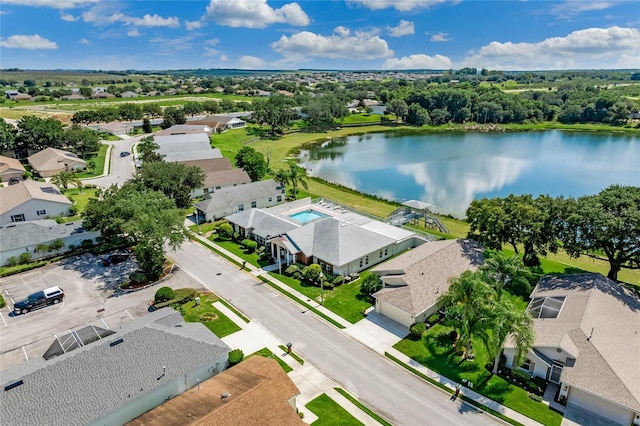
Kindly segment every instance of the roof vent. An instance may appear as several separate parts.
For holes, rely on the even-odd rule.
[[[8,391],[23,384],[23,379],[20,379],[16,381],[9,384],[5,386],[4,390],[7,391]]]
[[[226,393],[226,392],[222,394],[221,393],[220,399],[226,399],[232,395],[230,393]]]
[[[117,345],[121,343],[123,343],[123,338],[122,338],[115,340],[111,342],[110,341],[110,346],[112,347]]]

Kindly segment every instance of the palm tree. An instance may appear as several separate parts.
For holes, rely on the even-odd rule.
[[[87,163],[87,167],[90,169],[91,173],[94,173],[96,168],[96,164],[95,161],[90,161]]]
[[[68,189],[68,185],[71,183],[74,178],[73,173],[63,170],[57,174],[51,177],[51,183],[55,184],[56,186],[60,187],[65,190]]]
[[[289,168],[288,181],[292,186],[293,198],[297,200],[297,186],[300,185],[306,189],[308,188],[307,181],[307,170],[304,168],[299,166],[295,163],[293,161],[289,161]]]
[[[480,337],[485,341],[487,337],[485,331],[487,323],[491,317],[490,301],[493,292],[484,279],[484,274],[480,271],[464,271],[459,278],[451,279],[451,284],[448,291],[439,298],[439,304],[445,308],[447,321],[459,331],[460,341],[464,344],[465,348],[463,359],[470,358],[472,337]]]
[[[49,249],[49,245],[45,244],[40,244],[36,245],[33,251],[35,252],[33,253],[44,253],[50,251]]]
[[[273,178],[274,180],[282,185],[282,187],[286,187],[287,184],[289,180],[289,173],[290,172],[285,169],[279,169],[273,174]]]
[[[494,306],[491,322],[492,337],[491,343],[488,347],[490,353],[494,355],[493,375],[497,373],[500,354],[501,356],[506,340],[510,335],[513,339],[515,344],[516,352],[514,359],[514,365],[520,365],[525,360],[526,355],[533,345],[535,338],[535,333],[533,329],[533,319],[529,313],[518,308],[511,302],[507,299],[503,299]]]
[[[488,275],[490,283],[496,292],[498,302],[501,298],[503,289],[507,286],[514,288],[521,285],[530,291],[530,285],[529,280],[531,277],[531,271],[523,264],[522,260],[517,254],[509,257],[502,252],[498,252],[491,255],[485,262],[482,268]]]

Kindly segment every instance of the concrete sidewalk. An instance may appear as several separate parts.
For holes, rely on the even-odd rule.
[[[246,263],[244,269],[257,278],[261,276],[299,300],[311,305],[318,311],[344,327],[343,332],[367,347],[383,356],[387,353],[428,377],[444,385],[453,391],[458,383],[436,373],[393,348],[394,345],[408,334],[406,327],[381,315],[377,314],[371,307],[367,313],[367,317],[354,324],[347,321],[318,303],[269,275],[268,271],[273,269],[273,264],[263,269]],[[229,336],[223,339],[229,346],[242,348],[245,354],[250,354],[266,346],[275,354],[282,353],[274,339],[266,329],[246,323],[223,305],[219,304],[226,310],[219,309],[226,315],[228,311],[245,326],[237,322],[244,330],[236,337]],[[481,405],[491,409],[526,426],[540,426],[541,424],[472,390],[473,389],[462,385],[461,394]],[[307,390],[309,395],[316,395],[306,400],[306,394],[298,399],[305,403],[323,393],[327,393],[335,387],[315,381],[322,384],[312,391]],[[365,415],[366,419],[373,420],[343,397],[338,392],[334,393],[352,406],[348,408],[340,402],[336,401],[362,422],[368,424],[354,414],[353,410]],[[243,264],[244,260],[222,248],[216,245],[216,249],[233,260],[239,265]],[[301,391],[308,388],[302,377],[299,382],[294,381]],[[203,241],[212,246],[211,242],[200,236],[193,234],[192,238]],[[283,359],[291,360],[285,352]],[[294,372],[300,373],[300,368],[294,368]],[[240,345],[246,345],[247,351]],[[305,412],[305,421],[309,420]],[[333,392],[330,396],[335,400]],[[378,424],[374,420],[372,424]],[[315,372],[308,375],[313,376]]]

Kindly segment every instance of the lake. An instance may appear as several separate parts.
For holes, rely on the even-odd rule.
[[[301,165],[307,168],[308,174],[386,199],[400,201],[415,199],[432,204],[436,211],[462,216],[473,199],[518,194],[579,196],[597,193],[611,184],[640,186],[640,136],[551,131],[539,132],[505,133],[403,134],[399,132],[375,133],[334,139],[300,151]]]

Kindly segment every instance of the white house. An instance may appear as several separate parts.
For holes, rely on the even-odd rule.
[[[187,121],[186,125],[206,125],[212,128],[217,133],[225,132],[229,130],[242,128],[246,127],[246,122],[240,118],[230,115],[217,115],[213,116],[209,116],[203,119],[194,121]]]
[[[549,381],[552,396],[557,395],[555,400],[566,406],[564,417],[571,418],[577,410],[583,412],[597,424],[608,424],[612,422],[623,425],[640,424],[640,298],[635,293],[599,274],[586,273],[560,276],[548,276],[541,278],[530,297],[531,301],[527,309],[534,319],[535,342],[524,365],[518,366],[513,364],[515,350],[513,342],[507,342],[504,352],[507,367],[520,369]]]
[[[285,199],[285,188],[278,183],[271,179],[248,183],[241,185],[222,188],[205,196],[204,200],[195,204],[196,214],[199,221],[203,220],[208,221],[214,220],[240,212],[258,207],[269,207],[282,203]]]
[[[35,248],[41,244],[49,245],[54,241],[58,239],[63,240],[64,246],[58,252],[64,252],[68,251],[70,246],[81,247],[82,241],[89,240],[94,244],[100,233],[92,231],[86,231],[83,226],[81,221],[58,224],[55,220],[49,219],[24,222],[19,222],[6,225],[0,227],[0,265],[6,265],[9,258],[14,257],[18,258],[23,252],[30,252],[32,260],[50,255],[52,253],[42,252],[36,252]]]
[[[220,158],[222,157],[220,150],[211,148],[209,137],[206,133],[190,133],[186,134],[178,134],[154,136],[154,141],[158,146],[157,153],[163,157],[164,161],[169,162],[179,162]]]
[[[241,168],[234,168],[228,158],[219,158],[189,161],[179,161],[188,166],[197,167],[201,169],[205,176],[202,187],[192,190],[191,198],[195,198],[209,194],[224,188],[250,183],[251,179],[247,173]]]
[[[374,267],[370,270],[380,277],[384,287],[374,294],[376,312],[386,316],[408,327],[419,322],[424,322],[439,309],[438,298],[447,291],[450,285],[449,280],[458,276],[468,270],[475,270],[484,262],[483,247],[471,240],[458,239],[428,242]]]
[[[15,222],[22,222],[42,219],[69,214],[69,208],[72,204],[70,200],[60,192],[57,186],[49,183],[28,180],[6,187],[0,188],[0,225],[6,225]]]
[[[0,418],[25,426],[58,425],[122,425],[218,374],[227,367],[230,348],[201,323],[185,323],[181,315],[171,308],[165,308],[123,324],[113,334],[48,360],[36,358],[1,371],[0,376],[4,389],[0,394]]]

